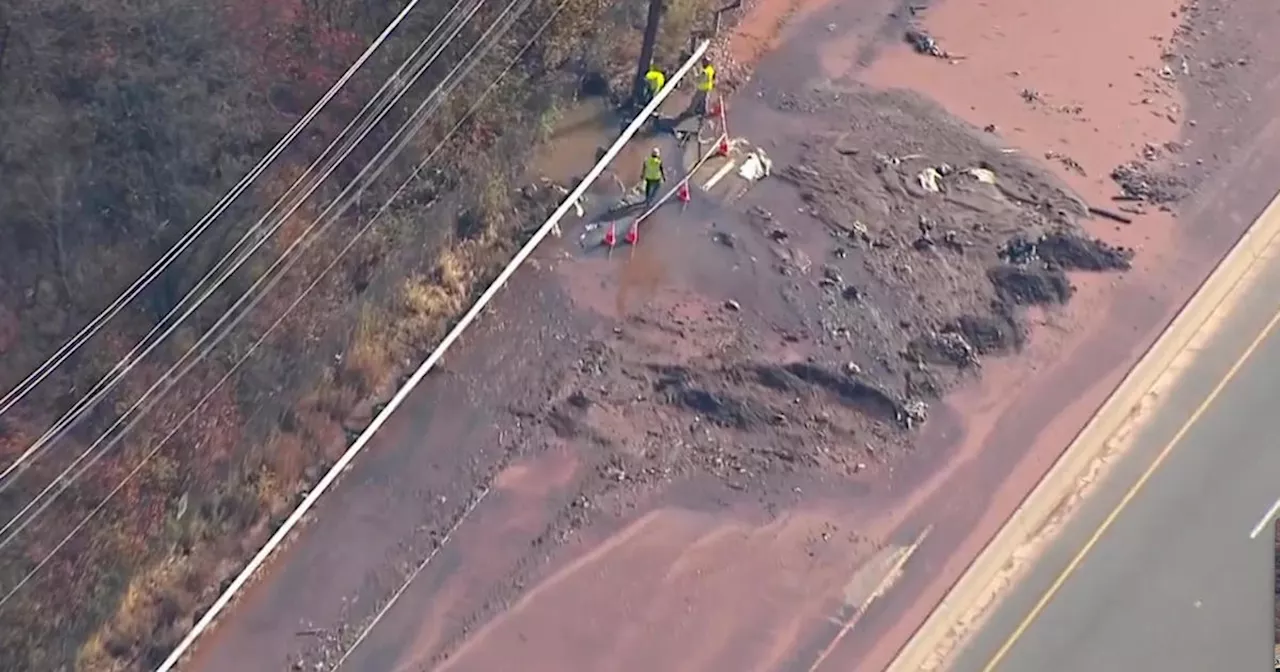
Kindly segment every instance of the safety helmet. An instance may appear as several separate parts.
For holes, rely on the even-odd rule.
[[[659,148],[655,147],[651,149],[651,156],[655,157],[659,157],[660,156],[660,152]]]

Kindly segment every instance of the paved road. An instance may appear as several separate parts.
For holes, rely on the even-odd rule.
[[[1272,652],[1273,538],[1270,523],[1280,491],[1280,305],[1280,262],[1273,262],[1170,391],[1125,457],[957,659],[954,672],[1129,672],[1135,670],[1173,670],[1179,672],[1268,669]],[[1135,491],[1135,485],[1154,464],[1150,477]]]

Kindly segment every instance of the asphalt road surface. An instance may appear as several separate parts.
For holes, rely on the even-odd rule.
[[[976,634],[951,667],[956,672],[1129,672],[1146,669],[1185,672],[1268,670],[1273,652],[1273,520],[1280,497],[1280,315],[1280,264],[1273,260],[1168,392],[1132,445],[1072,520]]]

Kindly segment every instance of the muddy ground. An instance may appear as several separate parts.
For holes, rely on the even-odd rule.
[[[576,230],[545,251],[407,408],[316,514],[316,521],[204,645],[193,669],[270,669],[344,660],[355,669],[501,669],[538,662],[532,669],[807,669],[846,634],[866,593],[859,569],[937,523],[928,575],[908,587],[927,603],[932,579],[966,562],[957,553],[1041,428],[1021,423],[989,448],[1001,457],[909,517],[898,510],[955,452],[938,446],[982,438],[988,429],[959,415],[974,408],[941,396],[967,383],[982,411],[1017,409],[1007,397],[1026,394],[1046,414],[1103,391],[1113,368],[1087,368],[1089,358],[1119,363],[1137,353],[1193,281],[1173,282],[1169,259],[1195,258],[1200,277],[1232,231],[1201,231],[1214,247],[1179,257],[1150,233],[1211,169],[1215,144],[1132,139],[1121,152],[1045,150],[1016,136],[1032,124],[960,120],[914,94],[873,89],[852,79],[780,79],[796,62],[875,61],[864,39],[850,47],[837,36],[816,51],[797,44],[766,60],[737,110],[740,132],[770,150],[776,174],[731,203],[702,193],[685,210],[670,205],[646,227],[640,246],[609,255],[573,246]],[[1036,325],[1078,328],[1084,320],[1069,301],[1088,288],[1089,308],[1129,334],[1090,354],[1090,331],[1074,341]],[[910,634],[893,614],[876,612],[869,639],[858,629],[848,645],[864,654],[877,642]],[[1119,315],[1099,298],[1104,287],[1133,281],[1143,271],[1134,299],[1145,306]],[[1038,114],[1079,115],[1064,101],[1043,109],[1044,94],[1014,99]],[[822,34],[845,9],[814,10],[805,35]],[[891,20],[862,32],[901,41],[902,26]],[[1137,253],[1096,240],[1080,226],[1087,217],[1092,232],[1145,248]],[[1055,358],[1076,367],[1072,376],[1055,372]],[[919,612],[905,596],[893,608]],[[1199,128],[1222,123],[1203,113]]]
[[[1074,290],[1066,271],[1120,271],[1129,268],[1133,252],[1084,237],[1075,222],[1088,208],[1048,174],[912,95],[856,89],[800,92],[768,101],[774,111],[788,114],[801,135],[779,138],[779,145],[799,148],[795,160],[783,163],[778,185],[761,186],[729,207],[710,204],[659,215],[637,250],[624,260],[612,260],[604,278],[587,278],[568,261],[560,265],[580,307],[600,309],[614,333],[586,344],[554,399],[526,415],[560,439],[587,440],[595,455],[622,463],[626,484],[645,487],[697,472],[712,472],[736,489],[767,488],[774,473],[797,471],[821,478],[853,478],[909,446],[911,430],[927,420],[930,405],[966,376],[979,374],[984,357],[1016,352],[1026,341],[1025,308],[1066,303]],[[617,294],[611,311],[596,292]]]

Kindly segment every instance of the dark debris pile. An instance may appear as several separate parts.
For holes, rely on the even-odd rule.
[[[1152,171],[1148,165],[1140,161],[1132,161],[1116,167],[1109,176],[1119,185],[1122,192],[1121,200],[1140,201],[1158,205],[1177,202],[1189,195],[1191,188],[1183,179],[1175,175]]]

